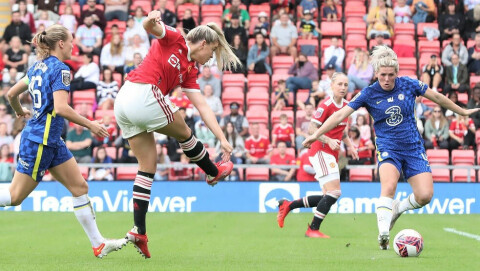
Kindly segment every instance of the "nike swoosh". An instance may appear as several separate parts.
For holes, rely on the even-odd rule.
[[[382,102],[383,101],[377,101],[376,104],[378,104]]]

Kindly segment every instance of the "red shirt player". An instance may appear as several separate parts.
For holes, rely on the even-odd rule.
[[[281,114],[280,117],[280,124],[277,125],[274,129],[272,135],[272,145],[276,146],[277,142],[285,142],[287,145],[287,147],[295,147],[294,144],[295,140],[294,139],[294,130],[291,124],[288,123],[288,118],[286,114]]]
[[[287,147],[285,142],[279,142],[277,146],[278,153],[272,155],[271,159],[270,164],[275,165],[295,165],[296,161],[295,157],[290,154],[286,154]],[[290,181],[295,173],[295,168],[287,169],[277,168],[273,168],[272,171],[273,178],[277,181]]]
[[[308,151],[304,151],[300,156],[300,157],[297,162],[299,166],[296,177],[298,182],[315,181],[315,173],[308,156]]]
[[[248,137],[245,142],[245,147],[247,151],[247,155],[248,163],[257,164],[265,164],[269,163],[269,158],[271,150],[271,145],[269,139],[265,136],[261,135],[259,132],[259,123],[252,123],[250,126],[250,132],[251,136]]]

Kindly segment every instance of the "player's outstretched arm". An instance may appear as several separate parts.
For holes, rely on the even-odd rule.
[[[321,136],[335,127],[343,120],[353,113],[354,109],[348,106],[346,106],[336,112],[327,119],[321,126],[318,130],[317,130],[311,135],[305,139],[303,143],[302,143],[304,147],[309,148],[313,142],[314,142],[320,138]]]
[[[18,97],[21,93],[25,92],[28,88],[28,78],[23,78],[23,79],[17,82],[13,87],[9,89],[7,93],[7,97],[9,101],[10,104],[14,110],[18,118],[19,117],[29,117],[31,113],[30,112],[29,110],[24,107],[22,107]]]
[[[225,136],[220,127],[218,123],[215,115],[212,110],[208,105],[205,100],[204,96],[199,92],[195,92],[185,91],[186,95],[199,112],[203,121],[204,121],[206,125],[219,140],[223,152],[222,159],[225,162],[230,160],[230,156],[233,150],[233,148],[225,137]]]
[[[161,12],[157,10],[152,10],[148,15],[148,16],[143,22],[143,26],[145,30],[149,33],[154,35],[157,37],[162,37],[164,32],[164,28],[161,24]]]
[[[68,105],[68,92],[63,90],[58,90],[53,92],[54,104],[54,109],[57,114],[72,122],[87,128],[96,135],[101,137],[105,137],[110,136],[106,129],[103,125],[96,121],[91,121],[80,115],[75,111]]]
[[[470,109],[465,109],[460,107],[453,102],[444,95],[432,90],[429,87],[424,94],[423,96],[427,98],[441,106],[454,112],[461,115],[466,116],[470,115],[478,111],[480,111],[480,108]]]
[[[359,160],[358,152],[350,138],[349,136],[348,138],[348,134],[346,130],[345,129],[343,135],[342,140],[345,144],[347,148],[350,152],[351,155],[353,159],[358,160]]]
[[[335,139],[333,139],[325,135],[321,135],[316,139],[324,143],[329,145],[329,147],[333,150],[338,150],[340,147],[340,141]],[[311,121],[308,128],[308,134],[311,135],[315,133],[320,126],[316,123],[312,121]]]

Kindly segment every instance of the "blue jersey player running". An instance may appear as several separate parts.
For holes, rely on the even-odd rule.
[[[22,133],[18,163],[12,182],[8,190],[0,190],[0,206],[15,206],[21,204],[26,197],[37,187],[47,169],[61,183],[72,193],[74,213],[82,226],[91,242],[95,256],[101,258],[111,252],[121,248],[128,242],[124,238],[116,240],[110,240],[103,238],[98,229],[95,219],[95,215],[88,196],[88,186],[81,174],[75,160],[60,136],[63,128],[64,118],[89,129],[95,134],[104,137],[109,135],[107,131],[100,123],[90,121],[76,113],[68,104],[68,99],[70,87],[70,69],[61,61],[68,60],[71,56],[73,36],[64,26],[54,24],[33,38],[32,43],[36,46],[38,61],[28,70],[27,75],[10,89],[7,94],[9,101],[17,116],[26,118],[31,117]],[[18,96],[28,90],[33,102],[33,108],[32,113],[20,104]]]
[[[381,185],[381,193],[377,205],[377,220],[379,232],[378,241],[381,249],[389,249],[389,233],[398,217],[405,211],[420,208],[429,203],[433,195],[433,181],[430,166],[425,152],[423,140],[417,128],[414,111],[415,97],[424,96],[443,107],[461,115],[469,115],[479,110],[478,108],[467,110],[459,107],[443,95],[432,90],[423,82],[406,77],[397,77],[399,66],[395,52],[386,46],[377,46],[372,53],[371,63],[379,81],[363,89],[350,103],[328,119],[318,130],[303,142],[304,147],[308,147],[321,136],[330,130],[360,107],[366,107],[374,122],[378,160],[378,169]],[[400,202],[393,199],[401,170],[412,187],[413,193]]]

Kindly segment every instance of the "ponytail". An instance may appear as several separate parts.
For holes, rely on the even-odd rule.
[[[36,48],[37,55],[37,59],[42,60],[50,56],[50,51],[55,50],[57,42],[61,40],[66,41],[68,38],[69,31],[62,25],[54,24],[41,33],[37,33],[33,38],[31,42]]]

